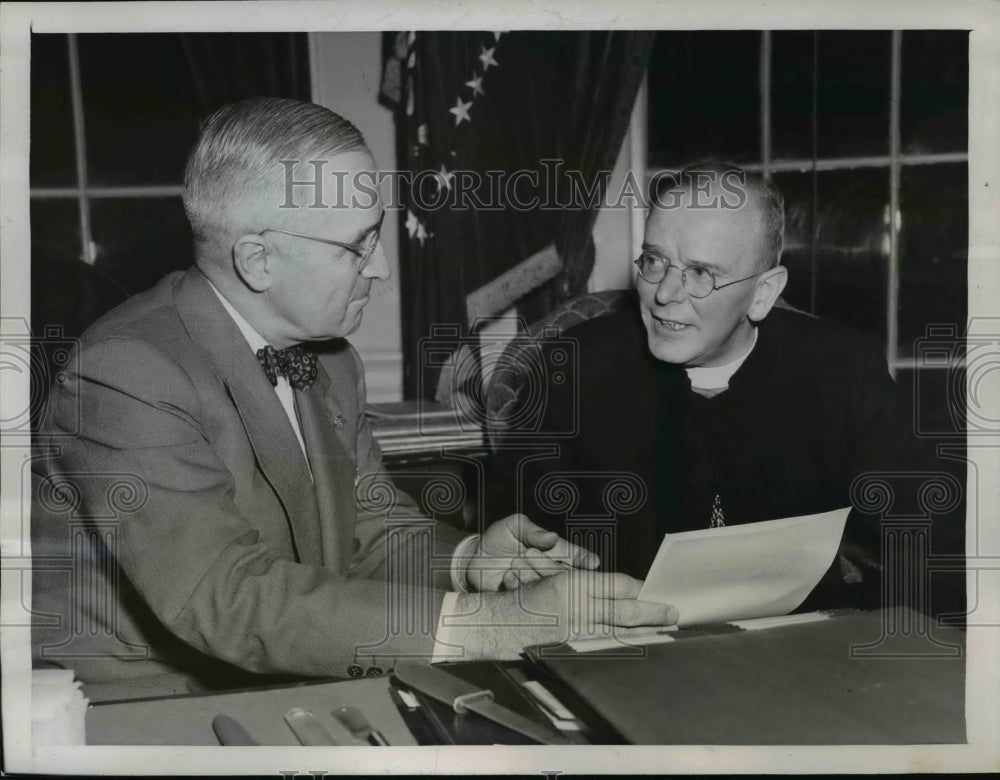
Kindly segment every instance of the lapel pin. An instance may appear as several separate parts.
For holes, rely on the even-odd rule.
[[[345,424],[345,419],[343,415],[338,414],[334,418],[334,424],[338,427],[343,427]]]

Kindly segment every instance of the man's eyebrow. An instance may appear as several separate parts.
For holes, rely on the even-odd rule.
[[[352,243],[361,243],[363,239],[369,236],[378,229],[383,222],[385,214],[384,208],[377,219],[370,225],[364,228],[356,235],[355,239]]]
[[[712,263],[702,261],[695,259],[689,258],[685,266],[697,265],[710,271],[714,274],[725,275],[728,271]],[[665,251],[662,247],[644,242],[642,245],[642,251],[653,251],[665,258],[669,259],[669,253]]]
[[[710,271],[714,274],[719,274],[721,275],[729,273],[726,269],[720,267],[715,264],[694,259],[689,258],[688,265],[696,265],[702,268],[704,268]]]

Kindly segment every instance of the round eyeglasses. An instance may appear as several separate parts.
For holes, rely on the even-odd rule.
[[[381,229],[385,216],[385,211],[383,210],[378,222],[364,243],[349,243],[273,228],[266,228],[259,233],[274,232],[318,242],[339,247],[350,251],[357,255],[360,259],[358,267],[360,273],[366,266],[374,252],[379,242]]]
[[[637,265],[639,275],[643,280],[651,284],[657,285],[661,283],[671,268],[676,268],[681,271],[681,280],[683,288],[690,296],[697,298],[703,298],[715,291],[759,276],[761,272],[739,279],[719,285],[714,274],[704,266],[692,265],[685,267],[670,263],[667,259],[655,252],[645,251],[633,262]]]

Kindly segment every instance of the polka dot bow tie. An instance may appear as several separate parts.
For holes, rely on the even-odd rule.
[[[300,346],[296,346],[281,350],[275,350],[273,346],[269,345],[258,350],[256,356],[271,384],[276,385],[278,375],[285,376],[292,387],[307,392],[315,380],[317,373],[317,357]]]

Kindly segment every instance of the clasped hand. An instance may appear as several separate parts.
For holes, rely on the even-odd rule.
[[[679,611],[671,605],[637,600],[643,582],[623,574],[597,572],[599,557],[536,525],[522,515],[512,515],[491,525],[481,536],[466,570],[466,583],[470,590],[488,593],[460,595],[451,639],[463,645],[469,657],[515,657],[527,645],[581,638],[623,637],[677,623]]]
[[[513,514],[490,525],[479,538],[478,546],[466,569],[467,586],[474,591],[496,591],[502,588],[511,590],[555,574],[575,568],[593,570],[601,564],[598,556],[577,545],[572,544],[553,531],[547,531],[520,514]]]

